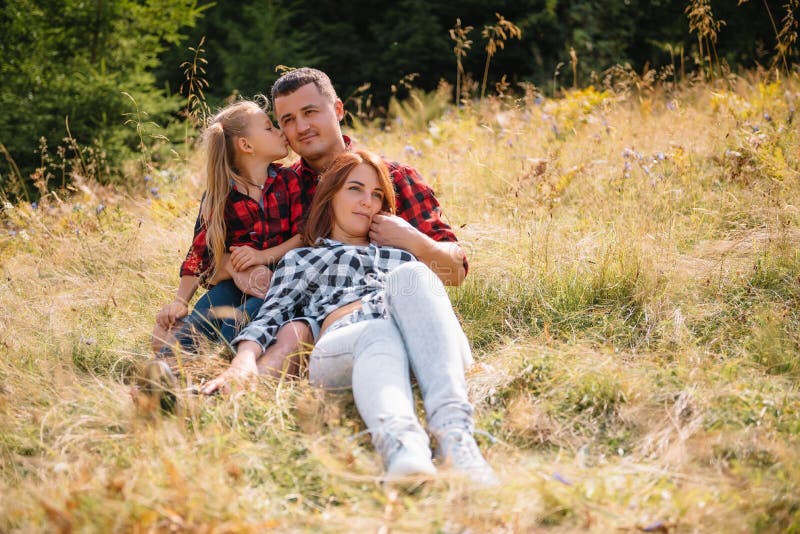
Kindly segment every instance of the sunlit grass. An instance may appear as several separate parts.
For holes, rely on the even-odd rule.
[[[349,396],[323,399],[304,382],[262,383],[258,389],[213,399],[187,398],[181,418],[153,419],[136,413],[126,385],[135,366],[147,357],[148,336],[156,311],[172,292],[191,232],[200,194],[197,160],[152,175],[148,196],[133,198],[87,183],[67,203],[50,196],[37,205],[6,206],[2,215],[0,301],[0,531],[261,531],[265,530],[503,532],[559,530],[797,531],[800,527],[800,167],[800,141],[794,111],[800,103],[800,80],[795,76],[776,82],[743,77],[724,88],[700,85],[669,93],[660,89],[623,95],[586,89],[555,99],[487,100],[482,106],[434,113],[426,129],[412,131],[413,115],[384,129],[362,127],[351,133],[358,143],[417,167],[436,190],[447,218],[469,251],[470,273],[463,287],[448,290],[480,362],[467,378],[481,428],[499,440],[481,443],[504,483],[500,490],[480,491],[446,475],[411,494],[379,485],[380,463],[367,438],[349,439],[363,429]]]

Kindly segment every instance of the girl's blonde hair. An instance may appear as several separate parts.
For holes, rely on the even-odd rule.
[[[201,211],[202,220],[206,227],[206,243],[211,254],[212,268],[210,275],[214,274],[219,266],[218,261],[226,251],[225,241],[227,230],[225,219],[226,202],[231,188],[231,181],[248,182],[246,178],[241,176],[235,166],[236,146],[236,139],[245,136],[253,113],[266,111],[253,101],[240,101],[229,105],[219,111],[210,121],[204,132],[204,140],[207,152],[206,175],[206,192]]]

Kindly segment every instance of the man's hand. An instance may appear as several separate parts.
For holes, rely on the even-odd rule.
[[[378,214],[373,217],[369,235],[371,242],[379,246],[391,246],[406,250],[415,256],[418,260],[426,265],[447,285],[457,286],[462,282],[466,274],[464,266],[464,253],[457,242],[437,242],[414,227],[404,219],[398,216],[387,214]]]
[[[243,271],[251,267],[264,264],[263,258],[261,252],[249,246],[232,246],[230,249],[230,261],[232,266],[235,271]]]
[[[164,306],[158,314],[157,313],[156,321],[159,326],[165,330],[170,330],[176,321],[188,315],[188,306],[186,302],[176,298],[175,300]]]
[[[236,286],[244,293],[262,299],[264,299],[268,290],[272,275],[272,271],[263,265],[258,265],[243,271],[236,271],[232,273],[232,278]]]
[[[369,234],[370,241],[379,246],[390,246],[403,249],[415,254],[424,236],[420,232],[404,219],[398,216],[389,214],[377,214],[373,216]]]

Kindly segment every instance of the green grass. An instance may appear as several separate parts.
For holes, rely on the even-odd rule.
[[[795,74],[775,83],[752,76],[723,87],[699,84],[666,94],[660,87],[637,95],[576,91],[541,102],[491,99],[471,109],[407,106],[404,123],[385,130],[363,125],[349,134],[365,146],[418,167],[435,189],[448,219],[469,252],[470,272],[463,286],[448,290],[479,363],[467,376],[479,427],[498,439],[480,442],[504,485],[484,492],[448,475],[410,493],[379,485],[381,465],[367,438],[350,439],[363,429],[350,395],[323,396],[303,381],[267,382],[228,396],[184,399],[181,417],[153,418],[137,413],[127,391],[135,366],[145,360],[154,315],[173,290],[198,208],[200,154],[171,170],[179,179],[152,173],[158,196],[127,196],[88,182],[67,201],[48,196],[36,210],[26,203],[3,208],[0,254],[0,532],[99,531],[419,531],[424,532],[633,531],[647,528],[681,532],[800,532],[800,294],[800,134],[788,114],[800,104],[800,81]],[[207,375],[224,365],[210,353]]]

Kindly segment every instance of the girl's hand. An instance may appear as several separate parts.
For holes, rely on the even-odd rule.
[[[243,271],[251,267],[263,264],[262,258],[260,252],[253,248],[248,246],[237,247],[233,246],[229,248],[231,252],[230,257],[231,264],[236,271]]]
[[[157,315],[156,320],[157,324],[163,329],[168,330],[174,325],[176,321],[188,315],[188,307],[185,301],[176,299],[163,307]]]

